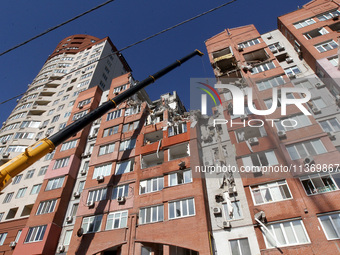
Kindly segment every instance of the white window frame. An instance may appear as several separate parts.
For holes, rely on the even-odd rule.
[[[334,221],[332,217],[334,215],[338,215],[339,218],[339,212],[334,213],[334,212],[332,213],[320,215],[317,215],[318,217],[319,222],[328,241],[329,240],[335,240],[340,239],[340,228],[338,229],[336,228],[336,224],[334,224]],[[328,235],[330,234],[325,231],[325,228],[320,218],[321,217],[328,217],[328,219],[332,226],[334,231],[337,236],[336,238],[332,238]]]
[[[164,187],[164,177],[162,176],[158,177],[152,178],[151,179],[141,180],[140,182],[139,189],[139,193],[140,195],[148,193],[155,192],[162,190]],[[145,191],[143,193],[142,190],[144,186]],[[154,189],[154,184],[156,185],[156,189]]]
[[[186,169],[184,170],[173,172],[168,174],[168,186],[171,187],[189,183],[192,183],[193,181],[192,174],[192,170],[190,169]]]
[[[57,203],[57,199],[51,199],[53,200],[49,200],[40,202],[37,210],[36,215],[40,215],[50,213],[52,213],[55,209]]]
[[[127,160],[119,162],[116,163],[115,174],[118,175],[131,172],[134,170],[134,159],[130,159],[128,160]],[[122,173],[120,167],[121,167],[122,165],[123,167],[125,163],[126,165],[123,172]]]
[[[308,156],[314,156],[314,154],[309,154],[308,149],[307,149],[305,144],[309,142],[312,146],[316,153],[315,155],[319,155],[322,154],[327,153],[327,150],[324,145],[321,139],[313,139],[315,140],[310,140],[302,142],[291,144],[286,146],[288,152],[292,160],[296,160],[301,159]],[[300,154],[296,147],[298,145],[302,145],[303,148],[306,154],[306,156],[304,156],[300,155]],[[295,152],[298,156],[298,158],[293,158],[291,154],[290,153],[288,148],[294,148]],[[318,148],[312,143],[317,143],[315,142],[320,143],[321,147],[319,148]],[[318,151],[320,148],[325,151],[320,152]]]
[[[112,194],[111,199],[114,200],[118,199],[120,197],[127,197],[129,192],[129,184],[127,184],[123,185],[115,186],[112,191]]]
[[[111,230],[115,229],[126,228],[127,227],[128,211],[126,210],[124,211],[118,211],[109,213],[107,217],[106,225],[105,230]],[[118,220],[118,227],[115,227],[115,221]],[[109,225],[109,221],[112,221],[112,226],[110,223]],[[111,227],[109,226],[111,225]]]
[[[140,225],[152,223],[160,222],[164,221],[164,205],[162,204],[160,205],[154,205],[146,207],[140,208],[139,213],[139,219],[138,224]],[[156,219],[153,218],[154,214],[156,217]],[[150,214],[149,216],[147,215]]]
[[[261,43],[260,40],[260,38],[256,38],[249,40],[238,44],[239,47],[244,48],[250,47],[255,45]]]
[[[293,199],[293,196],[291,192],[288,184],[286,180],[278,180],[280,181],[276,181],[262,184],[258,184],[256,188],[250,186],[250,191],[253,201],[254,205],[260,205],[274,203],[288,200]],[[286,191],[288,191],[290,195],[290,197],[279,199],[274,199],[276,198],[273,194],[273,189],[277,189],[274,191],[278,192],[278,190],[282,196],[282,191],[286,196],[284,188],[284,186],[286,187]],[[254,193],[258,191],[261,196],[263,202],[261,203],[257,203],[254,194]],[[261,190],[265,190],[266,194],[268,191],[272,200],[273,201],[270,201],[266,202],[264,197],[267,195],[261,192],[263,191]]]
[[[265,63],[255,66],[251,69],[251,74],[256,74],[270,70],[276,68],[275,64],[273,64],[275,63],[271,61],[266,63]]]
[[[99,176],[107,176],[111,175],[112,162],[108,164],[97,166],[95,167],[94,170],[92,179],[96,179]]]
[[[312,18],[308,18],[310,19],[307,19],[297,22],[293,24],[296,29],[299,29],[313,24],[317,22]]]
[[[314,45],[315,49],[320,53],[326,52],[334,49],[338,48],[338,43],[333,40],[328,40],[330,41],[325,41],[325,42]],[[327,48],[329,47],[330,49]]]
[[[27,234],[27,235],[25,239],[25,243],[29,243],[38,242],[43,240],[44,236],[47,226],[48,225],[40,225],[42,226],[30,227]]]
[[[111,143],[109,144],[103,145],[99,147],[98,154],[98,156],[100,156],[108,154],[113,153],[115,149],[115,143]]]
[[[338,184],[335,180],[333,176],[334,175],[339,175],[339,172],[331,172],[325,173],[327,172],[324,172],[320,173],[316,173],[304,176],[299,177],[301,184],[301,185],[305,191],[307,196],[309,196],[326,193],[339,190],[340,188],[340,183]],[[308,189],[311,191],[309,195],[308,192],[305,187],[305,186],[302,181],[308,181],[310,182],[306,184],[308,185],[312,185],[313,186],[308,186],[314,190],[312,190]],[[318,190],[318,188],[317,184],[321,184],[322,182],[324,190]],[[328,183],[327,179],[331,179],[332,183]],[[333,182],[333,186],[332,185]]]
[[[53,170],[62,168],[68,166],[68,165],[70,158],[71,157],[66,157],[59,159],[55,160],[54,164],[52,170],[53,168]]]
[[[62,187],[65,179],[65,176],[60,176],[62,177],[58,177],[50,179],[49,179],[46,187],[45,190],[46,191],[57,189]]]
[[[330,121],[333,120],[340,126],[339,120],[335,117],[333,118],[332,118],[324,120],[320,120],[319,123],[322,128],[325,132],[339,132],[340,130],[340,129],[336,130]],[[321,123],[326,123],[331,130],[329,131],[325,130]]]
[[[93,233],[101,231],[101,228],[103,215],[94,215],[96,216],[85,217],[83,218],[81,227],[82,227],[84,231],[83,233],[85,234],[89,233]]]
[[[169,220],[177,219],[182,218],[195,216],[196,215],[195,208],[195,202],[194,198],[188,198],[184,199],[172,201],[169,201],[168,205],[168,216]],[[189,211],[189,201],[192,200],[193,208],[194,211],[193,214],[190,214]],[[179,216],[176,215],[176,210],[177,210],[176,206],[179,201],[180,205],[180,209],[181,215]],[[183,215],[183,204],[186,203],[187,213],[186,215]],[[174,217],[171,217],[171,213],[170,212],[171,208],[171,204],[175,205],[174,206],[174,213],[173,211]]]
[[[100,189],[90,190],[88,193],[87,202],[95,202],[103,200],[106,200],[107,196],[107,188],[102,188]]]

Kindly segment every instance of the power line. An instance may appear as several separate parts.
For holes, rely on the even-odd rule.
[[[7,53],[24,45],[46,34],[54,30],[71,22],[87,14],[104,6],[116,0],[108,0],[108,1],[93,8],[74,17],[60,24],[46,30],[46,31],[39,34],[17,45],[1,53],[0,52],[0,56],[1,56]]]
[[[93,64],[93,63],[98,62],[109,57],[109,56],[116,55],[121,52],[134,46],[146,41],[155,37],[171,30],[189,22],[205,15],[212,12],[217,10],[234,2],[238,0],[233,0],[219,6],[199,14],[193,17],[183,21],[179,23],[154,34],[138,41],[122,48],[116,51],[97,60],[91,63],[87,64],[68,73],[62,76],[61,77],[61,78],[66,76],[83,68]],[[22,93],[2,102],[0,102],[0,105],[12,100],[26,93]],[[113,1],[115,0],[110,0]]]

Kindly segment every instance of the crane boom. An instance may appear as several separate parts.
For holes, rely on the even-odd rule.
[[[198,50],[196,50],[186,56],[164,68],[140,82],[136,85],[121,93],[115,97],[107,101],[100,106],[84,116],[48,138],[43,138],[32,145],[26,148],[24,152],[4,164],[0,166],[0,191],[8,185],[11,181],[11,179],[44,156],[53,151],[56,147],[95,120],[102,116],[111,109],[116,108],[119,104],[127,99],[156,80],[179,66],[196,55],[201,56],[204,54]]]

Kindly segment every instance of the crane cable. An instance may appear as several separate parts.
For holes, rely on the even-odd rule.
[[[232,0],[228,2],[216,7],[204,12],[197,15],[181,22],[177,24],[160,31],[152,35],[138,41],[122,48],[116,51],[88,64],[74,70],[60,77],[62,78],[70,74],[86,67],[93,64],[93,63],[98,62],[111,56],[121,52],[134,46],[151,39],[157,36],[169,31],[173,29],[189,22],[205,15],[212,12],[217,10],[234,2],[238,0]],[[18,95],[4,101],[0,102],[0,105],[12,100],[25,94],[27,92],[25,92]],[[115,0],[111,0],[109,1],[113,1]]]

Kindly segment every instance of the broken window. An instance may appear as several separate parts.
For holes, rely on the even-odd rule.
[[[178,123],[172,126],[168,127],[168,135],[169,137],[172,136],[187,132],[187,123],[185,122],[181,123]]]
[[[189,143],[184,143],[170,147],[168,151],[169,155],[169,161],[172,160],[185,157],[190,156],[190,152]]]
[[[306,39],[309,40],[319,36],[324,35],[328,33],[330,33],[323,27],[321,28],[315,29],[310,31],[303,34]]]
[[[144,145],[151,144],[156,142],[162,140],[163,136],[163,131],[161,130],[159,130],[157,131],[145,134],[144,137]]]
[[[236,137],[238,142],[242,142],[254,137],[262,137],[267,136],[267,134],[264,127],[263,126],[259,127],[249,126],[250,127],[246,127],[238,129],[235,132]]]
[[[162,151],[157,152],[159,153],[154,153],[143,156],[142,155],[141,164],[141,168],[144,169],[150,167],[156,166],[157,165],[161,165],[164,161],[164,152]]]

